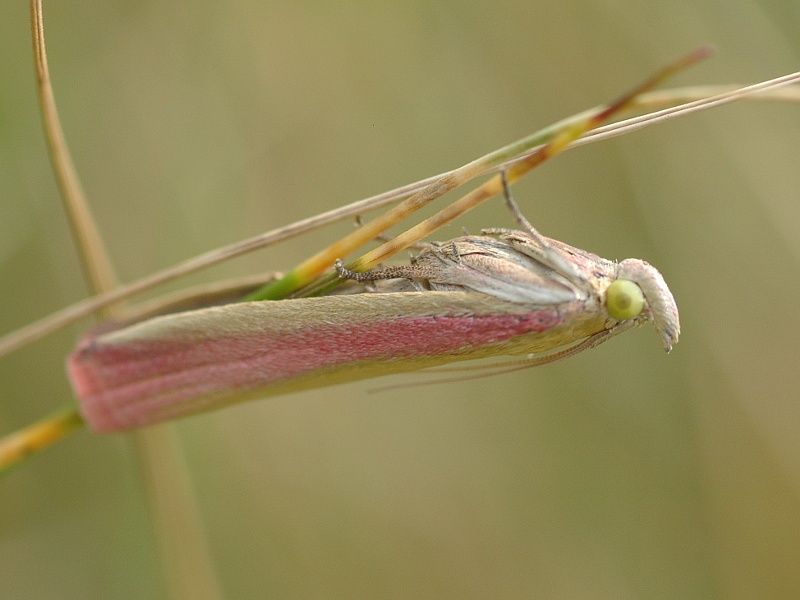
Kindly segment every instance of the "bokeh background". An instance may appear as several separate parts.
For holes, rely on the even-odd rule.
[[[642,257],[662,270],[679,302],[684,334],[672,355],[665,356],[652,330],[637,330],[559,365],[462,383],[374,393],[381,383],[414,381],[413,376],[366,382],[255,402],[187,420],[144,436],[79,434],[0,480],[0,598],[410,598],[800,598],[800,106],[745,102],[570,152],[532,174],[514,190],[525,212],[544,233],[609,258]],[[513,1],[364,3],[86,1],[45,5],[48,48],[56,97],[75,160],[122,280],[129,281],[205,250],[459,165],[558,119],[607,100],[700,43],[715,43],[719,55],[674,83],[748,83],[790,72],[800,66],[800,9],[794,0],[534,3]],[[87,295],[47,160],[35,93],[26,2],[3,3],[0,33],[0,331],[7,332]],[[10,432],[71,401],[62,361],[88,322],[0,360],[0,431]],[[193,282],[285,268],[352,227],[346,223],[192,277]],[[512,224],[499,200],[480,209],[441,235]],[[181,521],[200,524],[189,535]]]

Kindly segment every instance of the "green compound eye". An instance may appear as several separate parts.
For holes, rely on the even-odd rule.
[[[644,308],[645,303],[643,294],[641,288],[631,280],[619,279],[610,284],[606,293],[606,307],[610,316],[618,320],[626,320],[631,319],[639,315]]]

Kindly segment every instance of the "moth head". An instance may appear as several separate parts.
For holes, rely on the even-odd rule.
[[[627,259],[618,264],[617,279],[606,289],[606,308],[610,316],[618,320],[626,320],[636,318],[643,314],[652,321],[666,351],[669,352],[678,340],[680,329],[678,310],[674,298],[662,276],[654,267],[639,259]]]

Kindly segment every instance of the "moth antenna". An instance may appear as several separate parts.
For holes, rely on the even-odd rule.
[[[337,259],[334,264],[335,269],[340,278],[361,282],[366,282],[390,279],[429,279],[435,275],[436,271],[431,269],[412,265],[404,266],[396,266],[362,272],[355,271],[347,268],[341,259]]]
[[[618,334],[641,323],[635,320],[620,323],[614,327],[591,336],[578,343],[556,352],[540,355],[530,355],[522,359],[502,361],[479,365],[470,365],[424,369],[420,372],[433,375],[439,373],[461,373],[470,372],[467,376],[438,378],[419,382],[400,383],[369,390],[371,392],[381,392],[390,390],[435,384],[454,383],[505,374],[525,369],[554,363],[571,357],[585,350],[592,349]]]
[[[421,381],[401,383],[366,390],[370,393],[379,393],[392,390],[433,385],[458,383],[465,381],[481,379],[504,374],[532,367],[537,365],[525,364],[516,364],[524,361],[509,361],[513,364],[506,368],[499,368],[503,365],[500,363],[459,368],[455,367],[443,370],[440,372],[459,371],[472,371],[469,375],[457,377],[447,377],[433,378],[426,381]],[[429,374],[432,374],[441,370],[438,369],[432,369]],[[485,371],[478,373],[474,371]]]

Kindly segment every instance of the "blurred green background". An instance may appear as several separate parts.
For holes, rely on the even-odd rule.
[[[413,377],[367,382],[256,402],[179,422],[173,429],[187,467],[165,477],[189,485],[213,568],[195,561],[196,541],[173,527],[191,512],[141,465],[141,437],[80,434],[0,480],[0,598],[167,598],[181,566],[208,597],[247,598],[800,598],[800,201],[800,107],[745,102],[567,153],[514,187],[528,217],[546,234],[609,258],[644,257],[663,272],[682,309],[683,338],[667,357],[652,330],[638,330],[561,364],[478,381],[374,393],[373,388]],[[800,9],[794,0],[540,3],[516,2],[291,3],[87,1],[44,6],[50,65],[66,135],[121,278],[127,282],[200,252],[459,165],[565,116],[607,100],[700,43],[715,43],[718,57],[681,76],[676,84],[753,82],[796,70],[800,64]],[[0,331],[7,332],[87,295],[54,184],[39,123],[25,2],[4,3],[0,29]],[[71,398],[62,363],[86,323],[0,360],[0,431],[10,432],[58,408]],[[284,270],[352,226],[347,223],[193,277],[193,282],[273,269]],[[512,223],[498,200],[480,209],[441,235]]]

